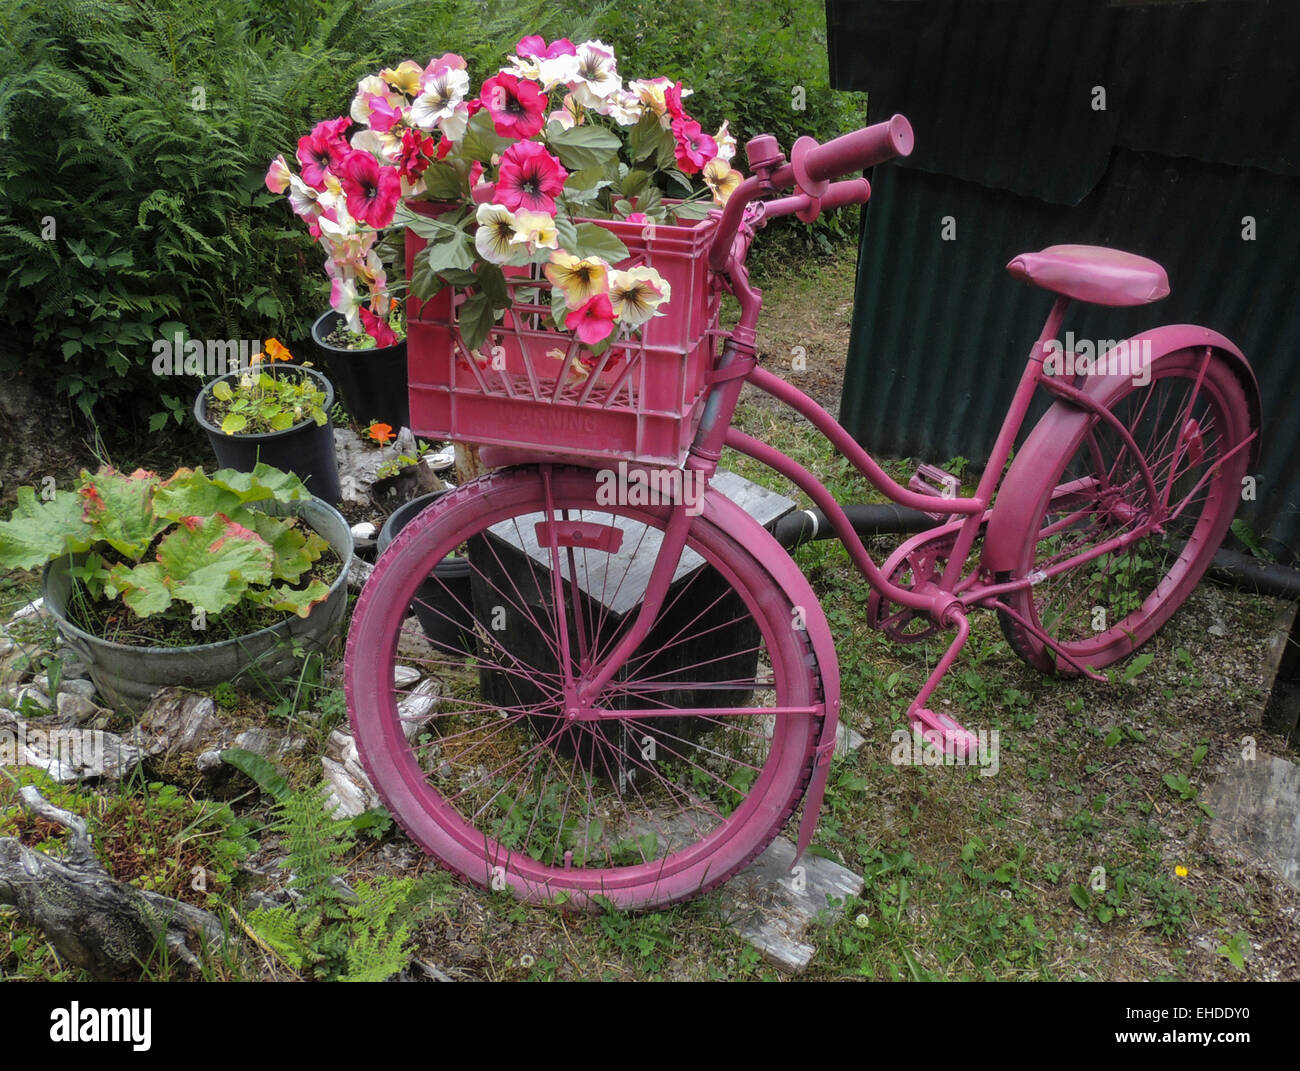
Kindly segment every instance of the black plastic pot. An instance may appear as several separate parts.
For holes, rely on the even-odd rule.
[[[312,327],[312,341],[339,392],[343,405],[353,420],[362,425],[376,421],[388,424],[395,429],[410,426],[408,390],[407,347],[405,338],[394,346],[349,351],[324,341],[344,320],[340,314],[331,310],[320,317]]]
[[[220,467],[250,472],[261,461],[298,476],[313,495],[331,504],[337,504],[341,499],[333,425],[328,421],[322,426],[309,419],[282,431],[228,435],[206,417],[212,386],[222,381],[234,383],[242,373],[233,372],[205,384],[196,397],[193,409],[196,420],[208,436]],[[325,394],[325,408],[328,413],[334,402],[334,390],[330,380],[314,369],[283,363],[276,369],[276,375],[292,369],[311,378]]]
[[[473,606],[470,562],[464,557],[448,557],[435,568],[433,576],[425,580],[417,592],[416,616],[426,637],[435,647],[455,653],[472,653],[475,649]],[[377,551],[381,555],[397,534],[421,512],[447,491],[440,491],[408,501],[392,514],[383,525],[377,540]]]

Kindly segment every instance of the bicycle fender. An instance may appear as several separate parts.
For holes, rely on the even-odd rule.
[[[741,507],[721,493],[711,488],[705,497],[705,512],[709,519],[733,535],[744,532],[743,543],[768,570],[795,607],[802,608],[802,621],[819,668],[824,694],[825,715],[815,748],[816,758],[813,771],[805,796],[794,862],[799,862],[815,831],[825,792],[829,769],[836,742],[840,707],[840,679],[833,635],[821,607],[806,578],[785,549]]]
[[[1037,496],[1058,460],[1059,444],[1072,442],[1094,414],[1060,399],[1044,413],[1016,455],[999,490],[991,512],[981,556],[981,566],[994,575],[1013,571],[1026,527],[1035,523],[1043,507]],[[1253,426],[1259,428],[1262,404],[1255,373],[1240,350],[1222,334],[1203,327],[1183,324],[1163,326],[1135,336],[1119,344],[1096,362],[1100,366],[1123,345],[1126,360],[1129,353],[1152,355],[1138,370],[1157,365],[1162,358],[1184,349],[1211,346],[1225,358],[1244,388]],[[1115,373],[1087,376],[1081,390],[1104,407],[1131,381],[1131,374]],[[1251,464],[1258,460],[1261,440],[1257,435],[1251,446]]]

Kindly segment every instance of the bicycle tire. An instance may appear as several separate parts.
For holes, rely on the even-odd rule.
[[[1178,515],[1168,528],[1007,596],[1008,606],[1058,641],[1075,662],[1097,671],[1133,653],[1167,622],[1203,577],[1234,516],[1248,460],[1246,449],[1221,460],[1251,432],[1251,418],[1244,388],[1228,361],[1213,350],[1198,392],[1196,386],[1206,349],[1203,345],[1169,352],[1153,362],[1148,385],[1117,377],[1103,404],[1128,427],[1151,469],[1155,487]],[[1067,557],[1124,532],[1138,530],[1151,515],[1151,503],[1131,450],[1099,415],[1066,415],[1074,431],[1062,435],[1062,423],[1049,409],[1020,452],[1030,458],[1043,451],[1053,458],[1035,492],[1037,522],[1028,530],[1014,570],[998,579],[1041,574]],[[1022,659],[1044,672],[1076,677],[1081,672],[1007,612],[998,611],[1004,636]],[[1174,457],[1179,429],[1194,429],[1182,458]],[[1017,478],[1013,465],[1006,487]],[[1195,484],[1209,474],[1200,490]]]
[[[480,887],[509,890],[520,899],[592,909],[606,901],[625,909],[653,909],[708,892],[763,852],[794,812],[810,779],[822,713],[624,718],[565,726],[555,688],[561,659],[538,626],[558,627],[551,572],[529,556],[528,531],[541,541],[546,508],[541,469],[522,467],[488,475],[451,492],[409,524],[380,559],[356,606],[346,654],[346,693],[358,750],[373,785],[401,827],[442,865]],[[798,606],[813,599],[811,591],[787,592],[752,551],[753,534],[723,531],[706,513],[694,519],[686,547],[704,562],[671,592],[650,636],[598,703],[607,710],[633,701],[675,711],[707,689],[711,709],[748,708],[750,692],[768,691],[775,709],[816,707],[824,693],[808,634],[791,625]],[[626,584],[651,531],[663,531],[671,507],[598,505],[594,472],[558,467],[550,475],[556,518],[617,527],[637,543],[617,578],[618,554],[570,547],[560,569],[566,628],[592,650],[607,650],[628,620],[594,599],[595,577],[605,599],[612,579]],[[464,551],[474,574],[472,655],[466,657],[445,647],[413,659],[410,651],[435,564],[455,551]],[[404,730],[395,676],[398,664],[450,682],[453,695],[414,739]],[[680,636],[678,610],[696,607],[705,596],[713,602],[685,622],[700,627],[694,642],[745,642],[734,630],[751,628],[757,637],[752,680],[736,669],[738,654],[715,655]],[[491,742],[506,763],[488,771],[464,737]],[[521,630],[494,638],[491,614],[502,609]],[[570,665],[585,671],[571,648]]]

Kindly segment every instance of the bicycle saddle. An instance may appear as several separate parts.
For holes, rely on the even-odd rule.
[[[1009,262],[1007,269],[1013,276],[1039,287],[1075,299],[1107,306],[1131,306],[1154,302],[1168,295],[1170,289],[1165,269],[1153,260],[1107,247],[1080,245],[1055,245],[1038,252],[1018,255]]]

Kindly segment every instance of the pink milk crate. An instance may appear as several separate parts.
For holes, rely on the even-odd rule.
[[[505,269],[513,303],[476,354],[466,348],[455,319],[466,293],[447,287],[426,302],[408,298],[408,362],[411,428],[420,437],[507,446],[590,459],[635,461],[651,465],[681,466],[702,414],[708,372],[713,368],[721,292],[712,279],[705,259],[718,223],[714,217],[677,226],[593,220],[620,238],[630,255],[613,268],[654,267],[672,288],[666,315],[654,317],[633,338],[615,342],[597,358],[570,333],[541,326],[551,308],[550,285],[539,265]],[[408,277],[425,240],[408,230],[406,252]],[[437,208],[414,203],[417,212]]]

